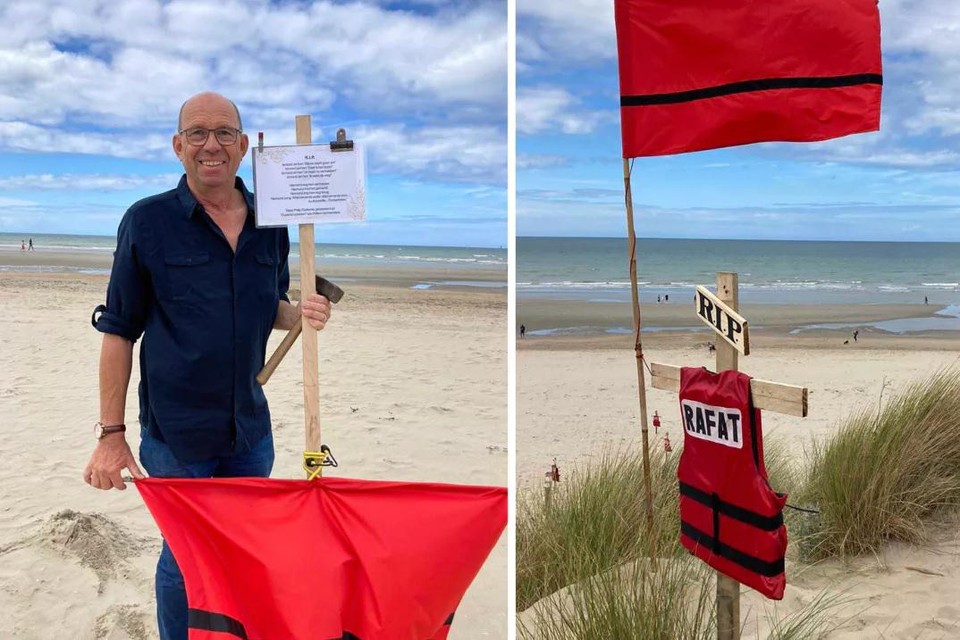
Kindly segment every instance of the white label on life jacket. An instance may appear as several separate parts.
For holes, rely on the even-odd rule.
[[[690,436],[730,447],[739,449],[743,447],[741,413],[739,409],[713,406],[688,399],[681,399],[682,416],[685,430]]]

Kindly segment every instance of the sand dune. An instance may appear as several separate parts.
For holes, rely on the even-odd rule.
[[[526,338],[517,353],[518,406],[517,449],[518,492],[539,491],[544,475],[555,457],[564,478],[611,452],[640,445],[636,367],[633,348],[624,348],[621,338]],[[831,640],[878,639],[960,639],[960,523],[959,519],[930,526],[928,546],[889,545],[882,554],[848,563],[830,561],[810,568],[789,561],[787,595],[776,607],[748,588],[742,588],[741,620],[745,639],[767,638],[768,617],[781,618],[810,602],[825,589],[841,593],[847,604],[833,612],[844,625],[827,636]],[[847,345],[830,334],[799,338],[780,333],[758,334],[754,353],[740,359],[740,369],[755,377],[809,387],[809,417],[801,418],[764,412],[765,442],[780,442],[800,460],[811,443],[831,437],[842,418],[865,408],[873,408],[913,380],[922,379],[937,369],[960,363],[960,342],[936,336],[896,337],[871,333]],[[647,361],[714,368],[714,361],[703,336],[682,334],[645,341]],[[665,435],[675,444],[682,439],[677,395],[648,387],[649,416],[657,410],[663,425],[656,434],[650,426],[651,447],[662,448]]]

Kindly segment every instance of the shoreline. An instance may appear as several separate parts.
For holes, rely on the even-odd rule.
[[[353,261],[325,261],[317,259],[316,272],[340,284],[345,289],[356,284],[369,286],[402,287],[424,289],[468,289],[472,291],[494,291],[505,295],[507,286],[507,270],[494,268],[487,265],[460,265],[452,266],[448,263],[419,262],[415,264],[358,264]],[[112,252],[40,250],[33,252],[18,251],[0,251],[0,278],[30,278],[42,280],[99,278],[107,281],[113,260]],[[291,290],[298,277],[299,261],[293,257],[290,261],[291,271]]]
[[[876,341],[932,339],[945,340],[960,338],[960,318],[955,315],[955,307],[932,304],[797,304],[743,304],[740,313],[749,321],[751,341],[760,344],[795,345],[814,347],[824,342],[837,347],[846,339],[858,347]],[[632,308],[630,304],[607,302],[574,304],[551,300],[519,301],[517,307],[517,326],[524,324],[527,336],[518,342],[518,349],[633,348]],[[718,339],[714,331],[697,317],[692,303],[641,304],[642,342],[654,344],[705,345]],[[859,341],[852,340],[852,332],[859,331]]]

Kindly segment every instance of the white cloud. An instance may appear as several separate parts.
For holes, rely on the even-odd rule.
[[[47,173],[15,176],[0,178],[0,190],[63,190],[121,191],[148,187],[166,189],[179,180],[181,174],[142,175],[64,174],[51,174]]]
[[[0,207],[32,207],[37,205],[38,203],[32,201],[14,198],[0,197]]]
[[[527,61],[530,55],[539,60],[551,59],[555,62],[570,60],[585,62],[615,59],[616,53],[615,29],[612,0],[570,0],[563,2],[548,0],[524,0],[517,3],[518,29],[518,60]],[[519,49],[521,25],[529,27],[522,30],[525,41]]]
[[[248,131],[284,127],[299,113],[311,113],[318,121],[341,127],[357,121],[370,127],[428,131],[447,139],[466,131],[506,130],[506,8],[497,3],[472,3],[469,7],[421,14],[356,2],[344,4],[328,0],[277,4],[264,0],[17,0],[0,4],[0,20],[5,26],[4,42],[0,42],[0,149],[91,153],[123,157],[166,158],[178,108],[185,98],[206,88],[218,91],[238,102]],[[493,153],[482,139],[477,151],[457,144],[430,145],[438,153],[455,153],[411,163],[436,168],[443,179],[473,181],[505,172],[505,153]],[[412,165],[392,160],[384,166]]]
[[[90,50],[74,57],[96,63],[101,85],[106,71],[119,77],[128,88],[127,102],[158,90],[182,100],[178,85],[190,86],[199,81],[252,86],[264,92],[323,87],[326,91],[341,90],[355,99],[387,109],[398,103],[443,103],[464,101],[504,107],[506,88],[506,8],[483,4],[461,13],[425,16],[358,3],[315,2],[310,5],[274,5],[258,1],[177,0],[162,6],[155,2],[91,0],[36,0],[47,11],[32,11],[16,1],[0,12],[5,25],[16,19],[20,24],[6,40],[11,52],[50,43],[85,44]],[[81,70],[73,75],[79,80],[93,80],[93,70]],[[257,73],[237,77],[235,65]],[[76,96],[61,96],[59,101],[72,106]],[[99,46],[106,60],[97,60],[94,52]],[[157,73],[166,79],[154,90]],[[274,65],[278,61],[294,64],[294,68]],[[393,96],[387,104],[375,102],[386,96]]]
[[[411,129],[401,125],[375,128],[358,128],[359,137],[365,140],[371,150],[371,159],[375,161],[382,171],[418,175],[428,174],[480,181],[505,181],[507,151],[505,134],[494,127],[455,127]]]
[[[545,87],[520,88],[516,99],[517,117],[517,132],[524,134],[532,134],[548,131],[554,131],[570,134],[589,134],[604,120],[604,114],[600,112],[592,112],[579,109],[577,99],[566,90],[559,87]]]
[[[90,132],[81,132],[37,126],[20,122],[0,122],[0,149],[20,151],[59,153],[76,153],[140,159],[169,159],[173,154],[171,147],[171,135],[126,133],[122,134],[114,134]]]
[[[569,162],[568,158],[562,155],[538,154],[517,154],[517,169],[536,169],[553,167],[565,165]]]

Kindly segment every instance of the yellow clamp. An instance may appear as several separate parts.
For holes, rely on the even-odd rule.
[[[303,455],[304,457],[303,467],[308,475],[308,480],[312,480],[320,476],[323,467],[335,467],[339,465],[327,445],[321,445],[321,452],[313,452],[305,451]]]

